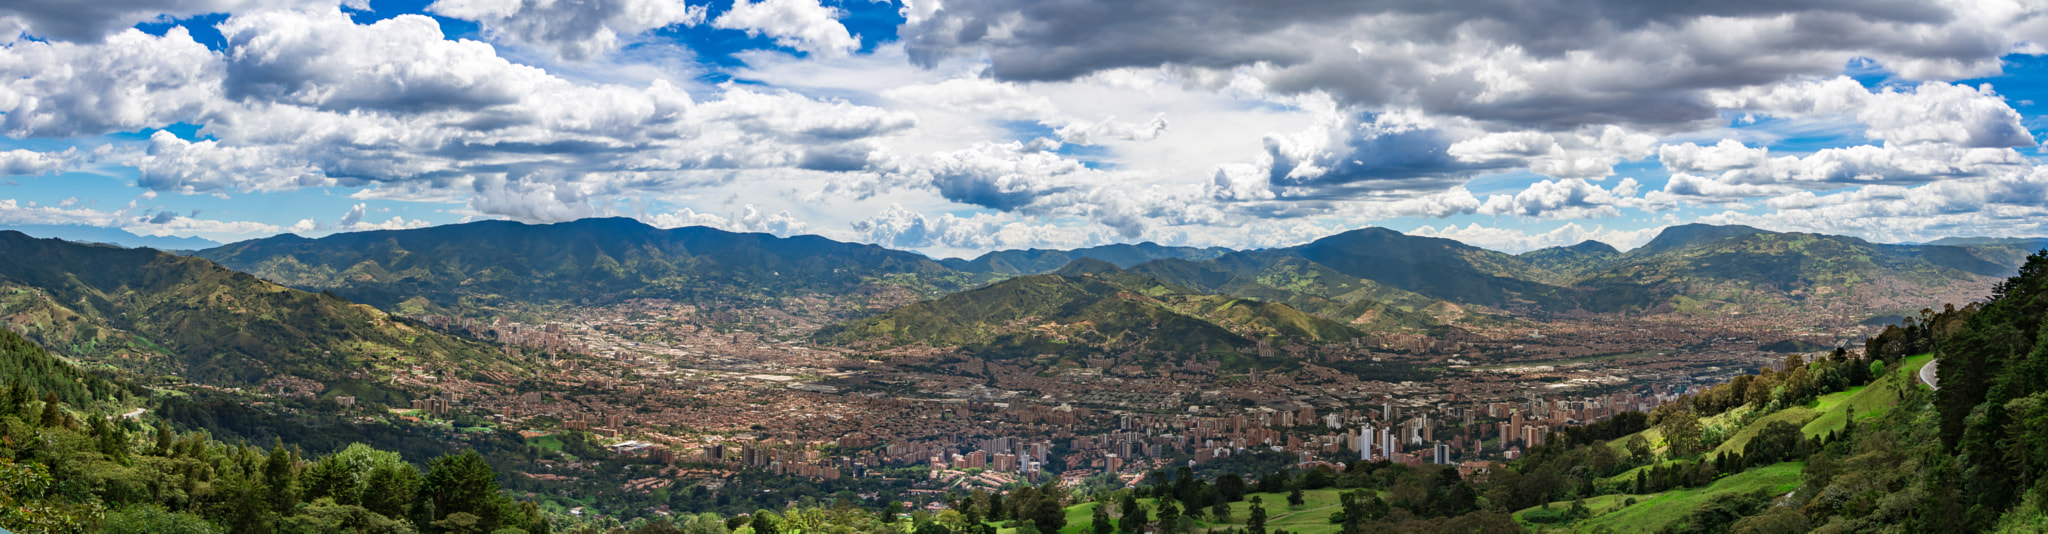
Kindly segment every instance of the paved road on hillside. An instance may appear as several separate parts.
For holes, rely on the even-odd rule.
[[[1931,360],[1926,365],[1921,368],[1918,374],[1921,381],[1926,384],[1932,389],[1938,389],[1936,373],[1936,365],[1937,361]]]

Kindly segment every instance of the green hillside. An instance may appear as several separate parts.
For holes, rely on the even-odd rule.
[[[1255,261],[1250,256],[1238,255],[1212,261],[1158,260],[1133,266],[1129,271],[1205,292],[1286,304],[1290,307],[1370,331],[1399,330],[1422,330],[1442,323],[1431,312],[1440,310],[1441,302],[1415,293],[1340,273],[1328,267],[1299,258],[1281,257],[1269,262]]]
[[[1361,335],[1357,329],[1280,304],[1208,294],[1121,270],[1105,262],[1081,259],[1053,274],[1022,276],[980,288],[922,302],[821,331],[819,339],[843,345],[878,348],[909,345],[960,346],[978,354],[1016,356],[1096,354],[1114,351],[1177,359],[1208,352],[1225,358],[1262,340],[1277,343],[1324,343],[1345,341]]]
[[[1585,291],[1578,302],[1591,311],[1646,310],[1704,314],[1755,312],[1811,306],[1862,308],[1893,306],[1925,306],[1934,304],[1933,296],[1953,287],[1985,287],[1995,277],[2009,275],[2017,265],[1986,262],[1962,247],[1881,245],[1850,237],[1774,232],[1731,226],[1684,225],[1667,229],[1655,240],[1577,278],[1573,285]],[[1889,283],[1884,295],[1858,293],[1860,288]]]
[[[155,251],[35,239],[16,232],[0,232],[0,255],[11,259],[0,263],[0,321],[46,348],[82,361],[141,372],[173,374],[204,382],[242,386],[285,374],[330,383],[375,383],[389,376],[388,370],[422,363],[455,372],[500,371],[520,374],[521,369],[494,348],[448,336],[331,294],[293,290],[198,259]]]
[[[1786,462],[1752,469],[1722,478],[1704,487],[1680,489],[1648,495],[1611,494],[1589,499],[1583,504],[1594,514],[1590,519],[1569,525],[1568,531],[1574,532],[1653,533],[1662,531],[1680,521],[1689,513],[1721,497],[1763,491],[1773,495],[1782,495],[1798,487],[1803,463]],[[1548,523],[1531,522],[1529,518],[1543,508],[1531,508],[1515,512],[1516,519],[1532,527],[1548,527]],[[1559,501],[1547,504],[1547,510],[1567,511],[1574,503],[1570,501]]]
[[[1556,308],[1568,302],[1568,296],[1562,288],[1538,281],[1556,277],[1552,274],[1512,255],[1478,248],[1448,239],[1410,236],[1382,228],[1368,228],[1338,234],[1296,247],[1239,254],[1274,262],[1286,257],[1300,258],[1319,264],[1339,273],[1446,301],[1506,308]]]
[[[1562,283],[1581,273],[1600,267],[1623,254],[1610,245],[1598,241],[1588,240],[1572,246],[1554,247],[1535,250],[1516,255],[1516,257],[1538,268],[1557,274],[1558,278],[1551,281],[1555,283]]]

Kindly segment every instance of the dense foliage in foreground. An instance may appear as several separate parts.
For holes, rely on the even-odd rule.
[[[389,452],[358,445],[315,460],[277,440],[267,449],[218,441],[201,432],[177,432],[161,421],[151,428],[113,411],[125,408],[135,392],[105,378],[86,375],[12,333],[0,329],[0,360],[8,372],[0,390],[0,526],[18,532],[214,532],[543,533],[551,530],[535,506],[501,496],[493,469],[474,451],[435,458],[424,471]]]

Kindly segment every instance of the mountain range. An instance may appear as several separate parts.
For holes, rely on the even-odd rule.
[[[1227,364],[1243,363],[1240,350],[1264,342],[1275,344],[1343,342],[1363,335],[1351,326],[1299,311],[1285,304],[1210,294],[1123,269],[1105,261],[1081,258],[1050,274],[1026,275],[904,307],[819,332],[819,340],[876,349],[915,344],[962,346],[977,354],[1031,357],[1050,354],[1067,356],[1128,355],[1135,362],[1149,362],[1163,358],[1178,360],[1205,354],[1219,358]]]
[[[31,339],[65,355],[126,367],[243,384],[284,373],[324,380],[351,380],[346,370],[435,361],[473,370],[517,371],[517,365],[489,347],[434,333],[391,314],[437,313],[483,315],[536,306],[600,305],[635,298],[664,298],[706,304],[781,306],[794,297],[833,296],[846,307],[817,339],[857,347],[960,346],[1005,353],[1238,352],[1253,343],[1336,343],[1370,333],[1409,332],[1568,313],[1709,313],[1820,310],[1857,318],[1906,312],[1983,291],[2017,268],[2037,239],[1955,239],[1920,245],[1876,244],[1850,237],[1773,232],[1743,226],[1673,225],[1644,246],[1625,252],[1595,241],[1513,255],[1376,227],[1350,231],[1291,247],[1247,251],[1137,244],[1062,251],[998,251],[970,260],[935,260],[919,254],[810,236],[780,237],[695,227],[663,229],[616,217],[542,225],[489,221],[418,229],[345,233],[314,239],[285,235],[200,250],[185,256],[0,233],[0,250],[16,261],[0,262],[0,318]]]
[[[160,236],[146,236],[136,234],[117,228],[81,225],[56,225],[26,224],[22,225],[0,225],[0,230],[14,230],[33,237],[58,239],[86,243],[102,243],[134,248],[151,248],[170,251],[197,250],[222,246],[219,242],[196,237]]]
[[[287,234],[199,251],[196,255],[289,286],[311,290],[329,290],[353,300],[404,313],[533,305],[584,304],[634,298],[666,298],[698,302],[770,301],[777,298],[813,294],[847,294],[894,290],[906,292],[905,300],[963,289],[986,281],[987,276],[958,272],[920,254],[808,236],[782,238],[760,233],[732,233],[704,227],[661,229],[627,218],[606,218],[542,225],[490,221],[416,229],[347,233],[312,239]]]
[[[212,384],[249,385],[286,375],[324,382],[334,390],[374,397],[394,389],[378,383],[393,369],[420,366],[456,373],[501,372],[521,374],[521,367],[494,347],[445,335],[371,307],[351,302],[333,294],[294,290],[204,260],[152,250],[34,238],[18,232],[0,230],[0,284],[0,323],[47,349],[76,360],[155,375],[172,375]]]

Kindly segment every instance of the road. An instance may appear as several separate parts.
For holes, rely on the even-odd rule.
[[[1936,373],[1936,364],[1939,362],[1935,360],[1930,360],[1927,364],[1920,369],[1918,373],[1920,380],[1932,389],[1938,389]]]

